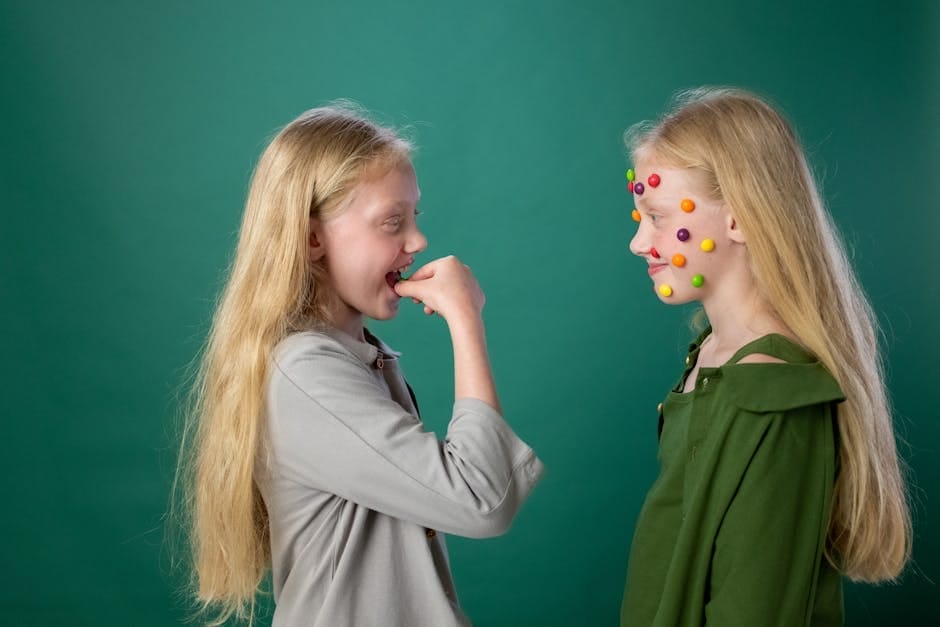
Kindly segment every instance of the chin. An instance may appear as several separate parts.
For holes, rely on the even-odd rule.
[[[386,305],[367,315],[372,319],[381,321],[390,320],[396,317],[399,312],[399,307],[397,302],[395,303]]]
[[[662,295],[659,290],[659,285],[654,286],[654,292],[657,298],[663,303],[669,305],[683,305],[698,300],[691,295],[675,291],[669,296]]]

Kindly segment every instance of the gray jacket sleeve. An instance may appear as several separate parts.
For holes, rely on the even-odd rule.
[[[441,441],[393,399],[371,369],[340,346],[325,340],[304,344],[303,348],[279,355],[273,366],[268,402],[269,435],[268,462],[282,477],[309,487],[326,491],[374,510],[444,532],[470,537],[487,537],[504,533],[542,472],[542,464],[527,445],[521,441],[493,408],[476,399],[456,400],[445,440]]]

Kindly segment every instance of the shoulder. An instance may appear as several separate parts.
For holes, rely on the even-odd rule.
[[[304,331],[290,334],[277,344],[273,352],[273,360],[280,369],[288,369],[312,360],[348,359],[352,360],[356,357],[346,346],[335,337],[328,333],[315,331]]]
[[[304,331],[291,334],[278,343],[273,352],[268,382],[268,389],[273,398],[299,390],[308,396],[323,399],[324,395],[351,397],[365,394],[369,391],[381,391],[375,368],[377,349],[337,333],[316,331]]]
[[[275,348],[272,357],[272,378],[284,377],[295,382],[333,381],[340,379],[369,380],[373,378],[379,350],[375,345],[360,341],[342,332],[328,329],[323,331],[319,330],[311,330],[294,333],[281,340]]]
[[[815,357],[793,342],[779,335],[768,336],[755,344],[753,352],[749,352],[734,363],[728,364],[721,368],[729,393],[735,404],[745,410],[760,413],[786,411],[816,405],[824,405],[845,400],[841,387],[826,367]]]

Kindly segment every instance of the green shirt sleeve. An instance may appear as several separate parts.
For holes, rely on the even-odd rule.
[[[739,422],[741,437],[760,438],[722,521],[715,540],[709,593],[705,608],[706,624],[728,626],[810,625],[812,621],[820,571],[817,565],[823,560],[831,490],[835,477],[835,465],[832,405],[816,404],[771,414],[743,414]]]

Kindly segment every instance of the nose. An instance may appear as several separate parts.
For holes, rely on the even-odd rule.
[[[635,255],[639,256],[643,256],[648,253],[650,247],[649,242],[644,229],[641,223],[638,227],[633,237],[630,242],[629,247],[630,251]]]
[[[427,241],[426,237],[420,229],[416,225],[411,231],[405,243],[405,253],[412,255],[417,254],[425,250],[427,246]]]

